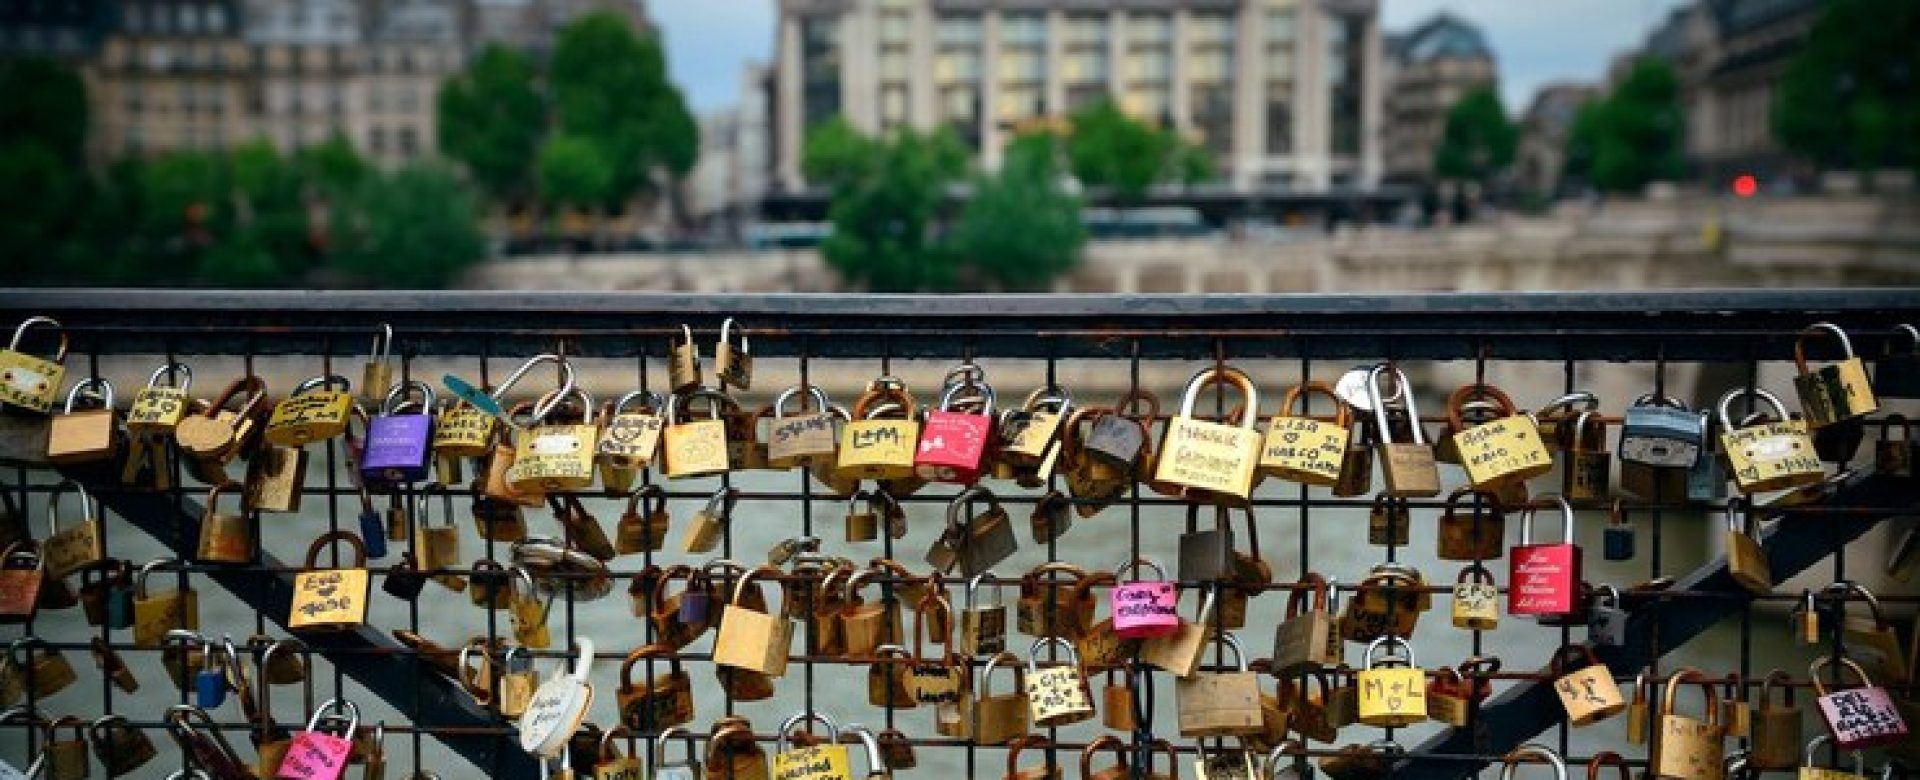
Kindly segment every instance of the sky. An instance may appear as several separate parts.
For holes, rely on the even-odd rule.
[[[1487,36],[1497,58],[1502,96],[1509,112],[1518,115],[1541,85],[1560,80],[1599,81],[1614,56],[1641,43],[1646,35],[1668,12],[1688,0],[1380,0],[1387,31],[1404,31],[1444,9],[1478,24]],[[694,112],[702,115],[732,106],[738,99],[742,66],[749,61],[768,62],[772,56],[775,17],[774,0],[650,0],[649,13],[664,31],[672,77],[686,92]]]

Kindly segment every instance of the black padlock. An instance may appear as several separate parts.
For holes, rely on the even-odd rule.
[[[1845,464],[1852,459],[1865,437],[1865,417],[1854,417],[1827,424],[1813,430],[1812,436],[1816,453],[1822,461],[1841,464]]]
[[[1636,541],[1635,530],[1626,517],[1620,502],[1616,501],[1609,524],[1603,529],[1603,554],[1606,561],[1624,561],[1633,559],[1636,553]]]
[[[388,594],[408,602],[416,601],[421,592],[428,577],[417,567],[415,558],[411,552],[403,552],[401,560],[388,571],[381,587]]]

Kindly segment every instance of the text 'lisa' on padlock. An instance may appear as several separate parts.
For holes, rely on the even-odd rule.
[[[928,411],[921,426],[918,448],[914,457],[915,473],[921,478],[933,481],[969,485],[978,480],[988,448],[992,442],[995,425],[995,392],[985,381],[984,373],[969,364],[955,370],[965,374],[964,380],[947,385],[936,408]]]
[[[78,380],[68,392],[63,412],[50,419],[46,457],[55,465],[70,466],[109,460],[117,453],[120,436],[113,384],[98,377]],[[92,398],[97,405],[91,408],[82,408],[78,405],[83,398]]]
[[[1426,441],[1413,391],[1403,372],[1390,364],[1379,364],[1368,370],[1366,386],[1367,396],[1375,416],[1375,430],[1381,441],[1377,446],[1387,493],[1399,498],[1428,497],[1440,494],[1440,483],[1433,450]],[[1387,396],[1381,391],[1380,379],[1390,373],[1400,392],[1409,422],[1410,442],[1393,442],[1394,427],[1390,423]]]
[[[33,316],[18,324],[6,349],[0,351],[0,405],[9,405],[45,414],[49,412],[63,383],[64,365],[68,344],[67,335],[59,322],[49,317]],[[54,331],[58,339],[58,345],[52,360],[36,357],[23,351],[22,342],[28,330],[37,325],[43,326]]]
[[[435,414],[433,389],[426,383],[415,380],[394,385],[386,395],[379,414],[372,417],[367,426],[367,441],[361,457],[360,469],[364,478],[378,484],[395,484],[415,482],[427,478],[431,461],[432,428]]]
[[[1331,486],[1338,479],[1351,434],[1352,416],[1350,408],[1324,381],[1309,381],[1289,388],[1282,400],[1280,412],[1270,419],[1264,441],[1259,467],[1265,474],[1308,485]],[[1295,405],[1299,400],[1316,394],[1327,396],[1335,407],[1332,421],[1316,419],[1303,413],[1295,415]]]
[[[1178,630],[1180,621],[1177,609],[1179,594],[1178,582],[1167,580],[1161,567],[1151,559],[1139,558],[1124,562],[1115,572],[1116,578],[1123,578],[1130,570],[1137,577],[1132,580],[1121,579],[1109,592],[1114,633],[1124,639],[1143,639],[1172,634]],[[1137,578],[1141,566],[1153,569],[1156,576],[1148,581]]]
[[[351,383],[347,378],[335,374],[309,378],[296,386],[292,394],[274,406],[264,433],[267,443],[282,447],[299,447],[311,442],[333,438],[345,432],[354,406]]]
[[[1424,671],[1417,666],[1410,643],[1396,636],[1385,636],[1370,642],[1363,656],[1364,666],[1358,674],[1358,720],[1369,725],[1388,727],[1405,726],[1427,719],[1426,686]],[[1376,656],[1381,650],[1387,650],[1388,654]]]
[[[838,743],[840,732],[832,720],[820,713],[809,710],[790,715],[779,727],[773,762],[773,777],[779,780],[852,780],[851,762],[846,746]],[[825,739],[811,745],[801,746],[791,741],[792,731],[810,721],[819,723],[827,728]]]
[[[1246,374],[1234,367],[1203,369],[1186,384],[1179,413],[1169,422],[1156,463],[1154,480],[1178,486],[1189,500],[1231,505],[1244,505],[1251,492],[1254,474],[1261,457],[1261,436],[1252,425],[1258,409],[1258,392]],[[1196,418],[1194,407],[1201,389],[1216,384],[1226,384],[1237,388],[1246,399],[1238,426]]]
[[[1552,468],[1553,463],[1540,434],[1537,423],[1529,416],[1520,414],[1509,397],[1502,391],[1490,385],[1470,384],[1457,389],[1449,398],[1448,413],[1455,432],[1452,443],[1469,480],[1477,489],[1494,489],[1516,482],[1522,482],[1545,473]],[[1494,404],[1500,417],[1468,428],[1461,418],[1461,406],[1475,397],[1487,400]]]
[[[1826,476],[1804,422],[1790,419],[1778,398],[1765,390],[1736,388],[1723,395],[1717,405],[1721,448],[1726,458],[1733,478],[1742,492],[1751,494],[1819,484]],[[1767,405],[1773,413],[1772,421],[1736,428],[1730,416],[1733,401],[1743,397],[1756,400]]]
[[[1823,720],[1836,745],[1845,750],[1860,750],[1897,744],[1909,738],[1909,728],[1887,690],[1874,684],[1860,665],[1843,656],[1837,660],[1860,681],[1858,687],[1829,689],[1821,678],[1822,669],[1835,662],[1831,656],[1824,656],[1811,663],[1809,674],[1815,689],[1816,703]]]
[[[1582,552],[1574,542],[1574,515],[1571,505],[1558,495],[1546,495],[1528,506],[1522,527],[1520,541],[1511,551],[1508,605],[1509,615],[1560,616],[1573,613],[1580,604]],[[1532,532],[1538,504],[1544,502],[1559,508],[1562,521],[1562,541],[1534,543]]]

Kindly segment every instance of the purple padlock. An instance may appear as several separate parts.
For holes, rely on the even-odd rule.
[[[387,484],[414,482],[427,478],[431,460],[434,396],[431,386],[419,381],[408,381],[395,385],[387,394],[379,414],[369,421],[365,446],[361,457],[360,470],[366,481]],[[409,390],[418,392],[421,399],[416,401],[409,399]],[[410,407],[418,408],[414,414],[400,414]]]

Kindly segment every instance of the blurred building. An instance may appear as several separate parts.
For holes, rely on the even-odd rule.
[[[605,11],[620,15],[635,32],[649,34],[653,31],[644,0],[464,0],[469,6],[467,37],[474,49],[492,42],[531,52],[543,58],[551,53],[560,30],[577,17],[590,13]]]
[[[768,83],[771,73],[765,64],[749,63],[742,69],[739,105],[700,118],[701,145],[698,161],[687,182],[689,204],[692,214],[710,236],[733,242],[743,241],[767,189],[771,142],[768,132]]]
[[[801,193],[800,157],[806,129],[839,114],[865,132],[950,126],[992,169],[1017,128],[1063,118],[1082,106],[1109,97],[1133,115],[1177,129],[1212,150],[1233,192],[1311,192],[1374,187],[1380,176],[1381,45],[1376,0],[1131,0],[1123,4],[1080,0],[780,0],[773,96],[774,189]]]
[[[94,131],[89,141],[92,152],[102,157],[179,149],[216,149],[235,144],[254,135],[249,109],[253,81],[250,47],[243,36],[242,11],[238,0],[122,0],[95,59],[87,70]]]
[[[1520,121],[1520,137],[1513,170],[1516,184],[1521,191],[1550,198],[1560,194],[1561,176],[1565,166],[1567,143],[1573,123],[1583,105],[1600,97],[1600,88],[1587,84],[1549,84],[1538,91]]]
[[[1434,155],[1442,137],[1448,112],[1464,96],[1475,89],[1496,86],[1495,56],[1480,29],[1465,20],[1444,11],[1406,33],[1388,38],[1388,86],[1386,94],[1384,137],[1386,178],[1393,182],[1420,183],[1432,180]]]
[[[0,3],[0,58],[21,57],[42,57],[73,62],[92,58],[111,26],[113,7],[105,0],[71,0],[56,2],[14,0]]]
[[[1753,173],[1766,180],[1795,172],[1795,163],[1773,139],[1771,119],[1774,89],[1825,5],[1819,0],[1698,0],[1675,11],[1649,35],[1641,54],[1663,58],[1675,67],[1679,80],[1688,123],[1686,139],[1690,175],[1711,182],[1723,182],[1740,173]],[[1630,60],[1630,56],[1615,64],[1616,78]]]

